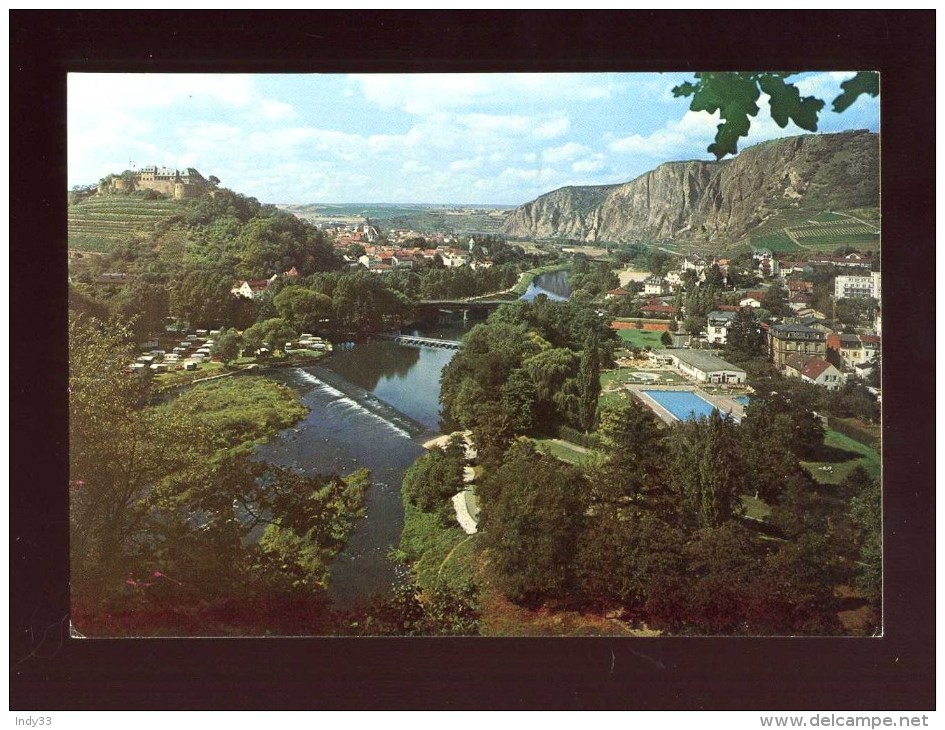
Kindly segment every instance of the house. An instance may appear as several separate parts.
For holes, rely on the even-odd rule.
[[[773,326],[768,329],[768,339],[770,359],[779,369],[784,369],[786,359],[791,355],[798,354],[808,357],[824,358],[826,354],[826,334],[810,327],[798,324],[782,324]]]
[[[668,284],[672,287],[678,287],[682,285],[683,281],[682,272],[680,271],[671,271],[666,275],[665,279]]]
[[[680,265],[680,270],[684,272],[688,270],[694,271],[697,275],[702,273],[707,265],[704,259],[696,255],[684,257],[682,262]]]
[[[630,292],[621,287],[616,288],[607,292],[605,298],[610,299],[621,297],[629,296]]]
[[[789,305],[791,309],[796,311],[809,308],[813,301],[813,293],[806,291],[792,291],[789,296]]]
[[[673,306],[660,304],[651,304],[641,307],[641,311],[645,317],[657,317],[668,318],[675,317],[677,313],[677,309]]]
[[[299,277],[299,273],[294,265],[288,271],[284,272],[283,277],[290,279],[296,279]]]
[[[644,293],[648,295],[654,295],[659,296],[669,293],[670,288],[667,282],[661,277],[654,275],[644,280]]]
[[[827,339],[827,354],[826,359],[839,367],[854,369],[861,365],[871,362],[879,357],[881,340],[878,336],[868,335],[842,334],[828,334]]]
[[[707,351],[695,350],[658,350],[659,355],[671,359],[673,364],[686,375],[700,382],[737,384],[746,382],[746,372],[738,367]]]
[[[822,358],[808,357],[798,354],[792,354],[785,359],[784,370],[785,374],[790,377],[796,377],[829,390],[836,390],[842,387],[846,381],[846,377],[833,364]]]
[[[263,279],[253,279],[253,280],[236,281],[231,289],[231,295],[242,297],[246,299],[257,299],[263,296],[268,289],[271,280]]]
[[[707,341],[713,344],[726,344],[728,331],[738,312],[716,310],[708,313],[706,335]]]
[[[868,298],[879,299],[880,278],[881,272],[871,272],[870,274],[856,275],[841,275],[836,277],[834,295],[836,299],[853,298]]]
[[[760,248],[752,250],[753,265],[758,274],[764,278],[769,278],[775,276],[779,276],[781,272],[780,262],[774,256],[773,252],[766,248]]]

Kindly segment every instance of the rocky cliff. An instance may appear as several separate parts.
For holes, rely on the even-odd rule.
[[[544,238],[556,237],[598,242],[677,239],[692,241],[735,241],[747,236],[760,225],[788,211],[846,210],[879,206],[879,135],[865,131],[820,135],[807,135],[770,141],[743,150],[736,158],[720,161],[669,162],[623,185],[560,188],[516,209],[506,222],[505,233],[512,236]]]

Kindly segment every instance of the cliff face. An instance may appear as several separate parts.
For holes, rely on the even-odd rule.
[[[739,240],[769,218],[787,210],[839,210],[879,206],[879,160],[878,135],[863,131],[826,135],[807,135],[766,142],[744,150],[736,158],[719,162],[668,162],[626,184],[610,186],[561,188],[516,209],[505,224],[506,235],[543,238],[558,237],[589,241],[620,241],[676,239],[710,241]]]

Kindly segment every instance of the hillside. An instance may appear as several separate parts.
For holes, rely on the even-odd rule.
[[[186,209],[183,203],[174,200],[158,199],[150,200],[140,196],[112,195],[91,197],[68,207],[68,247],[73,250],[93,252],[111,251],[118,242],[136,234],[153,232],[155,224],[161,221],[180,214]]]
[[[746,149],[732,160],[668,162],[627,183],[610,186],[560,188],[514,210],[503,231],[514,237],[565,238],[593,242],[676,242],[720,249],[756,238],[783,250],[837,246],[842,244],[878,246],[879,158],[878,134],[861,131],[824,135],[806,135],[769,141]]]

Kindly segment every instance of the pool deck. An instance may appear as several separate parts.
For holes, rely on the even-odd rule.
[[[716,407],[722,414],[729,414],[738,424],[744,416],[744,406],[727,396],[711,394],[694,385],[681,385],[677,386],[665,385],[634,384],[626,383],[624,388],[646,405],[667,425],[672,425],[680,421],[669,410],[647,395],[644,391],[665,391],[690,392],[702,398]]]

